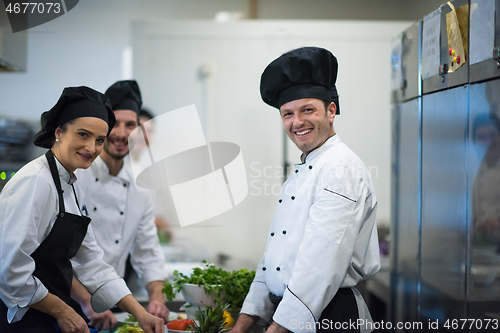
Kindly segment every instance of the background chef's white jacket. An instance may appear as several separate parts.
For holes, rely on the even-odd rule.
[[[19,321],[28,310],[30,305],[38,302],[44,298],[49,291],[33,273],[36,267],[31,255],[49,234],[55,222],[59,209],[59,204],[57,190],[51,175],[46,157],[44,155],[23,166],[6,185],[0,195],[0,297],[8,308],[8,322]],[[76,256],[71,260],[75,276],[87,289],[92,296],[92,307],[100,313],[112,307],[126,295],[131,294],[125,283],[116,273],[114,269],[102,261],[102,251],[96,243],[91,226],[88,231]],[[62,165],[55,159],[60,178],[66,212],[80,215],[75,199],[72,187],[69,183],[70,175]],[[77,183],[73,183],[79,202],[83,199],[83,194]]]
[[[125,163],[117,176],[110,176],[108,167],[99,155],[88,169],[79,169],[76,173],[85,195],[86,201],[80,205],[85,204],[92,219],[91,223],[97,243],[104,250],[104,261],[114,267],[119,276],[124,277],[126,260],[131,253],[131,264],[138,275],[143,286],[153,281],[164,281],[167,277],[164,267],[164,255],[157,236],[157,229],[154,223],[155,217],[150,196],[148,190],[140,188],[136,185],[129,163]]]
[[[361,160],[342,142],[338,136],[334,134],[321,146],[308,154],[305,163],[296,165],[295,171],[284,184],[272,222],[264,255],[258,266],[255,277],[241,311],[250,315],[256,315],[269,322],[273,320],[293,332],[316,332],[314,323],[318,321],[323,310],[333,298],[339,288],[352,287],[359,281],[374,275],[380,268],[379,251],[375,218],[377,201],[369,172]],[[372,320],[368,310],[359,292],[353,288],[358,307],[360,319]],[[268,297],[269,292],[284,297],[275,311]]]

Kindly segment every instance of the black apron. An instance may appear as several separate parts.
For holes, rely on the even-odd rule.
[[[316,332],[318,333],[325,332],[355,332],[359,333],[361,331],[355,324],[359,318],[359,313],[355,296],[351,288],[339,288],[336,294],[332,300],[323,311],[319,320],[320,325]]]
[[[316,321],[317,333],[330,332],[349,332],[358,333],[361,331],[356,327],[352,328],[359,318],[359,313],[355,296],[351,288],[339,288],[337,292],[333,298],[323,311],[318,321]],[[282,296],[276,296],[269,292],[269,297],[276,309],[282,298]]]
[[[50,292],[69,304],[73,274],[70,258],[75,256],[82,243],[87,231],[91,218],[66,212],[64,202],[59,175],[53,153],[49,150],[46,154],[53,180],[58,191],[59,205],[59,213],[49,235],[31,255],[35,262],[35,270],[33,274],[41,281]],[[31,308],[25,314],[21,320],[10,325],[7,321],[7,306],[0,300],[0,333],[45,333],[60,332],[56,319],[49,315]],[[76,192],[73,187],[76,202],[79,208]]]

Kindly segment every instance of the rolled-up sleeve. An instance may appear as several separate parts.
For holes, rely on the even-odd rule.
[[[102,258],[103,254],[102,250],[96,243],[91,226],[89,226],[88,231],[82,244],[77,254],[72,260],[74,275],[77,280],[84,285],[92,296],[91,301],[91,305],[96,312],[103,312],[115,306],[122,298],[131,293],[124,280],[119,277],[113,267],[105,263]]]

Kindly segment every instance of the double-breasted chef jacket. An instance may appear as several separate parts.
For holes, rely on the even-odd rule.
[[[42,300],[48,293],[47,287],[33,274],[35,270],[35,261],[31,256],[50,233],[59,214],[59,202],[57,189],[51,174],[46,156],[44,155],[27,164],[7,183],[0,196],[0,298],[8,308],[7,315],[8,322],[18,322],[30,308],[29,306]],[[122,279],[118,276],[113,268],[102,260],[102,249],[97,245],[90,225],[84,239],[77,253],[71,260],[74,276],[85,286],[92,296],[91,303],[95,311],[102,312],[112,307],[124,297],[131,293]],[[85,206],[81,211],[76,203],[75,196],[79,202],[83,202],[83,194],[74,177],[55,158],[58,173],[60,177],[64,203],[66,212],[77,215],[85,215]]]
[[[131,263],[139,277],[141,285],[145,286],[152,281],[164,281],[167,277],[164,267],[164,255],[157,234],[157,229],[154,223],[155,217],[151,199],[148,190],[138,187],[135,182],[128,159],[125,159],[124,164],[119,173],[115,176],[109,175],[109,168],[99,155],[88,169],[79,169],[76,173],[86,197],[85,204],[92,219],[91,223],[98,245],[104,250],[104,261],[114,267],[119,276],[124,277],[127,257],[131,254]]]
[[[269,322],[273,321],[293,332],[316,332],[315,324],[339,288],[346,288],[355,286],[357,282],[373,276],[380,268],[379,251],[375,219],[377,203],[374,189],[370,175],[365,165],[340,139],[338,135],[333,135],[322,145],[308,154],[304,163],[296,165],[294,172],[283,185],[269,232],[265,253],[258,266],[255,278],[243,305],[241,312],[250,315],[256,315]],[[359,292],[353,288],[360,319],[372,321],[366,305]],[[274,295],[283,297],[277,308],[270,302],[269,295],[270,291]]]

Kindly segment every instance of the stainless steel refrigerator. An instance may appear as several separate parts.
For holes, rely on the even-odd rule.
[[[457,0],[444,5],[423,18],[420,66],[422,89],[421,97],[395,104],[393,126],[393,259],[391,293],[391,318],[392,322],[411,321],[421,322],[424,330],[447,330],[469,332],[500,330],[500,61],[500,0]],[[458,48],[454,34],[459,26],[464,50]]]
[[[418,21],[399,35],[393,43],[392,60],[392,90],[391,101],[393,105],[392,112],[392,185],[391,276],[390,318],[391,322],[413,322],[417,320],[418,314],[419,277],[420,273],[419,265],[420,251],[419,241],[420,229],[420,171],[421,157],[420,147],[421,129],[421,114],[422,106],[420,70],[421,36],[422,21]]]

